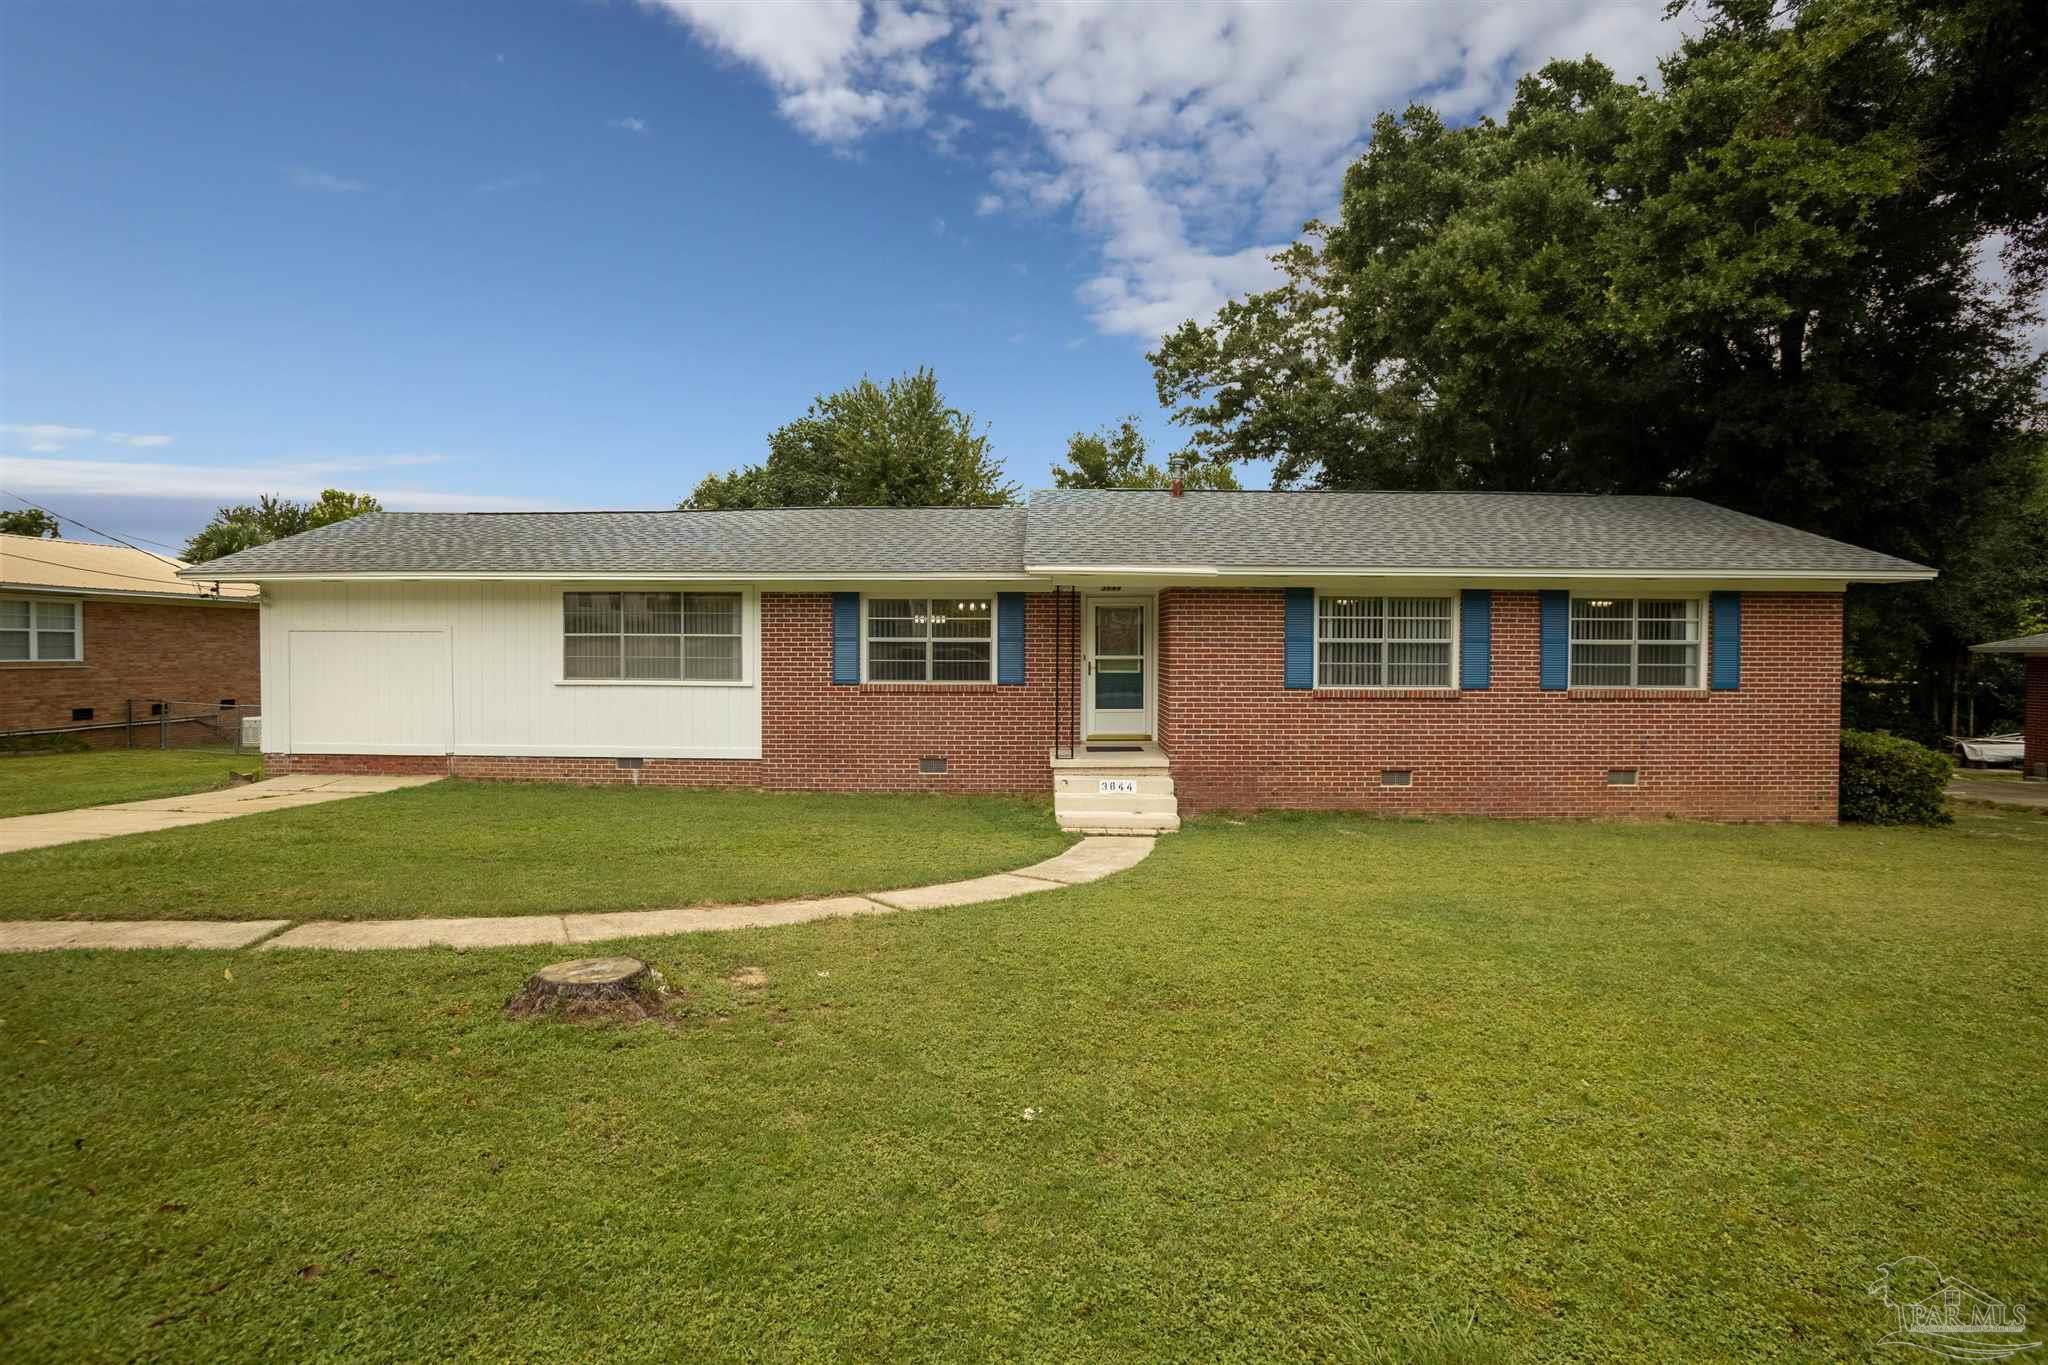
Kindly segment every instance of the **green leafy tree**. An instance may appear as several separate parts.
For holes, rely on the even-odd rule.
[[[1426,106],[1383,117],[1345,179],[1340,219],[1279,256],[1282,284],[1173,331],[1152,356],[1159,396],[1208,459],[1273,458],[1279,485],[1688,493],[1935,565],[1943,577],[1929,586],[1851,594],[1850,673],[1911,680],[1926,725],[1949,724],[1968,642],[2014,631],[2048,585],[2048,544],[2036,512],[2043,476],[2043,364],[2023,346],[2048,198],[2041,88],[2000,47],[2037,52],[2048,15],[1995,0],[1807,0],[1784,8],[1759,0],[1710,5],[1705,30],[1662,63],[1662,89],[1621,82],[1594,59],[1553,63],[1521,82],[1507,117],[1452,129]],[[1978,267],[1991,234],[2005,234],[2011,292],[1988,289]],[[1953,129],[1966,96],[1995,105],[1996,133]],[[1985,70],[2005,71],[2016,89],[1988,83]]]
[[[17,510],[0,511],[0,533],[41,538],[60,538],[60,528],[58,520],[40,509],[29,508]]]
[[[848,389],[815,399],[803,416],[771,434],[766,461],[702,479],[682,507],[698,509],[743,509],[800,506],[992,506],[1015,502],[1016,486],[1003,480],[985,431],[977,431],[972,416],[947,404],[930,369],[921,369],[879,386],[867,377]]]
[[[1185,488],[1234,489],[1240,487],[1230,465],[1214,461],[1182,461],[1165,470],[1148,461],[1148,445],[1133,416],[1125,418],[1113,428],[1107,426],[1093,433],[1076,432],[1069,439],[1064,463],[1054,465],[1052,472],[1055,485],[1062,488],[1112,489],[1161,489],[1169,487],[1175,477],[1181,477]]]
[[[383,510],[376,497],[328,488],[314,502],[302,503],[277,495],[261,495],[257,503],[220,507],[206,526],[187,542],[182,558],[188,563],[201,563],[357,516]]]

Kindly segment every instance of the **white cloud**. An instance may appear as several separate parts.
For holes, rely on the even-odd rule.
[[[874,128],[928,120],[934,100],[951,91],[1021,119],[1035,137],[1030,149],[996,159],[976,213],[1069,211],[1101,243],[1101,265],[1079,293],[1101,331],[1152,338],[1186,318],[1207,316],[1225,297],[1272,282],[1268,254],[1291,240],[1307,217],[1333,214],[1344,167],[1362,148],[1374,116],[1419,98],[1457,119],[1504,108],[1516,77],[1549,59],[1595,53],[1625,76],[1654,73],[1654,57],[1676,45],[1682,31],[1645,0],[1451,0],[1417,4],[1272,4],[1265,0],[1163,5],[1073,0],[960,0],[954,11],[914,10],[896,0],[795,0],[779,5],[726,4],[711,0],[641,0],[678,17],[708,46],[759,71],[775,89],[783,116],[822,142],[840,148]]]
[[[0,424],[0,432],[20,438],[29,450],[40,453],[55,453],[77,443],[94,442],[138,448],[155,448],[170,445],[174,438],[164,434],[134,434],[123,432],[101,432],[95,429],[47,423],[30,424]]]
[[[5,461],[6,488],[12,493],[37,495],[58,504],[63,497],[201,498],[218,503],[249,501],[267,492],[301,500],[317,498],[323,489],[337,486],[338,476],[355,475],[345,481],[350,490],[370,493],[393,510],[529,510],[544,506],[540,500],[419,488],[378,482],[376,472],[442,463],[449,457],[429,453],[280,462],[254,465],[194,465],[159,462],[10,458]]]
[[[931,221],[931,231],[934,236],[944,237],[947,231],[947,220],[942,216],[935,216]]]
[[[56,452],[71,444],[92,438],[97,434],[93,429],[46,423],[0,425],[0,432],[20,438],[32,452]]]
[[[640,0],[643,5],[674,17],[712,50],[757,69],[777,91],[780,112],[805,133],[827,144],[843,145],[880,126],[922,126],[929,115],[929,98],[944,74],[929,52],[952,32],[953,24],[938,8],[896,0],[783,0],[779,3],[754,3],[750,0]],[[958,129],[948,124],[943,137],[957,137]]]
[[[636,134],[645,134],[648,130],[648,124],[640,118],[630,116],[608,121],[610,127]]]
[[[369,188],[367,182],[339,176],[325,171],[299,167],[292,170],[289,175],[291,183],[301,189],[330,193],[355,193],[364,191]]]

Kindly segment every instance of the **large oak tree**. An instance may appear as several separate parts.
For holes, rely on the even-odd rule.
[[[1271,459],[1281,485],[1688,493],[1937,566],[1936,584],[1851,595],[1851,671],[1914,682],[1920,722],[1947,724],[1967,643],[2037,626],[2048,588],[2041,361],[2023,343],[2042,270],[2048,199],[2048,85],[2016,53],[2042,53],[2048,11],[1997,0],[1808,0],[1783,8],[1758,0],[1720,0],[1705,29],[1662,63],[1661,89],[1619,81],[1595,59],[1553,63],[1520,82],[1507,117],[1454,128],[1424,105],[1378,119],[1368,150],[1346,173],[1339,222],[1317,225],[1278,259],[1284,283],[1169,333],[1152,357],[1159,394],[1200,459]],[[1987,285],[1986,254],[2003,242],[2009,290]]]

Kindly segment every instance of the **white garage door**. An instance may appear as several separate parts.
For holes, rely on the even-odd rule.
[[[289,722],[291,750],[296,753],[445,754],[450,750],[451,693],[448,636],[440,631],[291,631],[289,661]]]

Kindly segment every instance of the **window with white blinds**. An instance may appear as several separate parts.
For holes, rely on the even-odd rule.
[[[614,591],[610,592],[570,592],[563,595],[564,680],[576,681],[740,681],[743,664],[741,636],[742,594],[736,593]]]
[[[1697,688],[1700,684],[1701,646],[1701,603],[1696,599],[1574,598],[1571,603],[1570,634],[1570,686],[1574,688]]]
[[[914,599],[868,598],[865,604],[867,679],[872,682],[940,682],[989,683],[994,681],[994,605],[991,599]]]
[[[1452,684],[1453,599],[1446,597],[1353,597],[1317,595],[1316,686],[1327,688],[1449,688]]]

